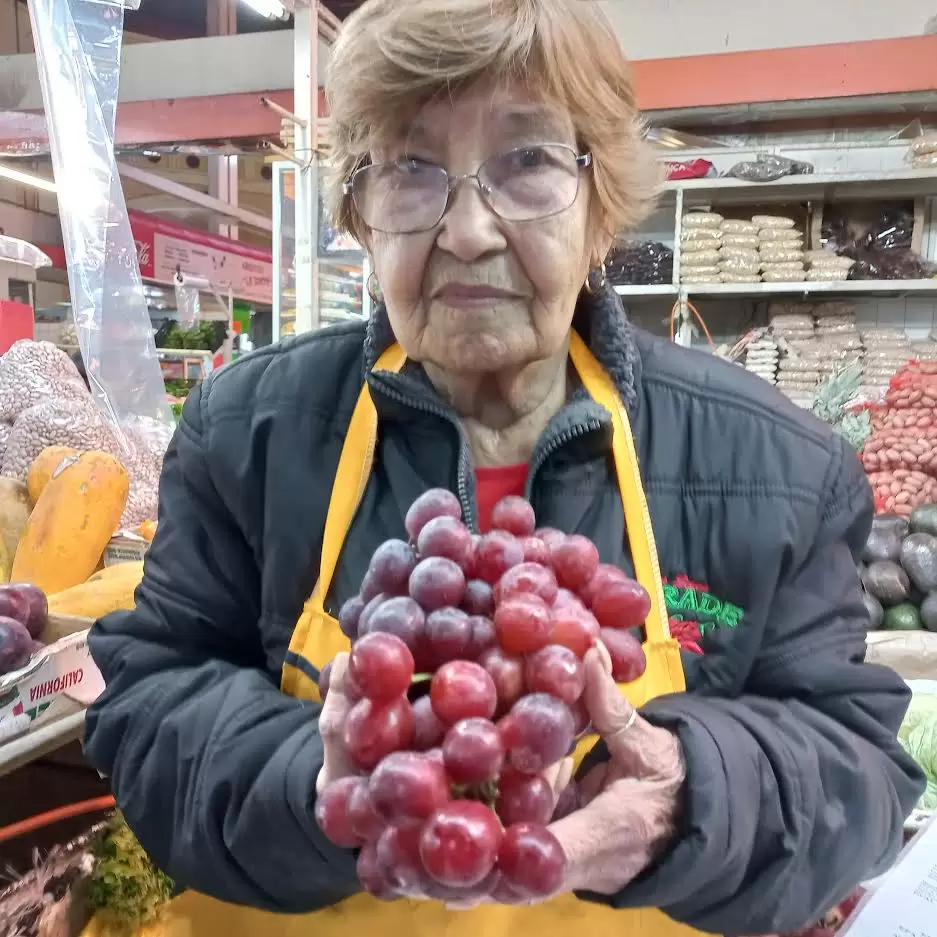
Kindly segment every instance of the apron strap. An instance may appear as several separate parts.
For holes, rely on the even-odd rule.
[[[306,606],[318,612],[324,611],[324,604],[350,527],[365,490],[372,469],[377,440],[378,417],[366,382],[357,401],[348,429],[333,483],[323,536],[318,582]],[[381,355],[372,370],[399,372],[406,361],[406,355],[400,345],[394,344]]]
[[[648,641],[654,643],[670,640],[658,558],[649,510],[643,489],[630,422],[615,385],[576,332],[572,332],[570,344],[570,356],[583,384],[595,401],[607,409],[613,419],[613,453],[617,477],[623,504],[627,531],[637,579],[648,589],[651,597],[651,611],[645,626]],[[322,611],[347,534],[366,487],[372,469],[377,439],[377,414],[366,383],[360,394],[351,419],[333,484],[323,538],[318,581],[306,608],[316,612]],[[382,354],[372,370],[399,372],[407,359],[403,349],[395,344]]]
[[[583,384],[594,400],[610,412],[613,423],[613,453],[616,472],[624,510],[626,528],[637,580],[649,591],[651,599],[651,611],[645,624],[646,639],[652,643],[670,640],[669,623],[664,599],[658,554],[649,510],[641,479],[640,469],[630,422],[614,383],[589,350],[579,335],[573,331],[570,343],[570,357]]]

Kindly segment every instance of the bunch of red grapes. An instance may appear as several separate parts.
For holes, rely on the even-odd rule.
[[[378,898],[421,897],[453,902],[483,899],[510,904],[549,897],[561,887],[567,858],[547,824],[579,807],[574,782],[557,797],[545,774],[571,753],[578,738],[589,730],[589,716],[582,700],[585,684],[583,657],[599,640],[608,648],[615,680],[623,684],[641,677],[647,664],[641,644],[628,630],[643,625],[651,606],[647,591],[616,567],[600,564],[597,547],[585,537],[537,527],[534,510],[523,498],[508,497],[495,506],[492,532],[475,537],[463,523],[459,500],[445,489],[427,491],[411,507],[404,522],[411,541],[387,540],[374,554],[359,594],[341,608],[339,622],[352,645],[343,691],[352,703],[343,734],[347,752],[360,774],[332,781],[317,798],[315,813],[320,828],[334,844],[360,850],[356,868],[363,887]],[[322,669],[320,693],[326,699],[332,664]]]

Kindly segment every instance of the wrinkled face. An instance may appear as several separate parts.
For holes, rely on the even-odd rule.
[[[453,373],[490,373],[513,369],[554,356],[565,344],[578,295],[591,269],[606,253],[594,239],[590,224],[591,170],[575,164],[579,151],[570,117],[520,89],[497,90],[478,87],[428,104],[406,128],[406,137],[371,154],[373,164],[395,163],[392,189],[383,182],[380,210],[393,220],[373,225],[368,246],[395,335],[409,357]],[[456,184],[441,220],[437,218],[445,204],[429,197],[436,180],[444,182],[443,169],[451,178],[479,173],[488,196],[472,178]],[[413,233],[383,233],[375,228],[396,229],[419,214],[431,228]],[[540,149],[540,144],[565,144],[568,149]],[[549,209],[550,217],[526,220]]]

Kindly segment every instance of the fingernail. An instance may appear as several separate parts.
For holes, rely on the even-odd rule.
[[[611,677],[613,670],[612,662],[609,651],[602,641],[597,639],[594,646],[600,658],[603,669],[608,676]]]

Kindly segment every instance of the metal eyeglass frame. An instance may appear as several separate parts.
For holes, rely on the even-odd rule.
[[[574,155],[576,166],[581,171],[594,165],[592,152],[578,154],[576,149],[568,144],[550,142],[523,146],[495,154],[484,161],[475,173],[453,176],[443,167],[434,167],[447,178],[447,197],[443,208],[436,221],[426,227],[403,232],[390,232],[368,225],[373,230],[381,233],[404,234],[424,233],[433,229],[440,223],[451,206],[453,193],[462,182],[474,180],[477,184],[485,203],[496,216],[513,224],[531,223],[553,217],[567,211],[575,203],[575,199],[566,207],[535,218],[516,221],[504,218],[495,208],[490,201],[491,188],[482,182],[480,175],[487,164],[493,160],[526,150],[547,147],[563,148]],[[355,199],[355,181],[359,174],[376,166],[391,165],[396,161],[388,161],[384,163],[367,163],[359,166],[343,184],[342,191],[345,196]]]

